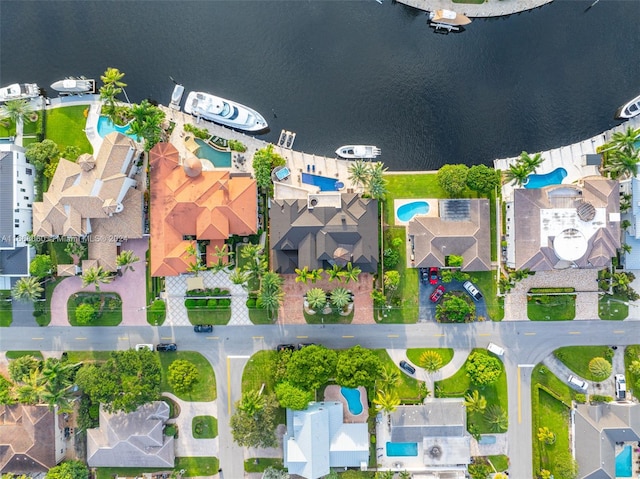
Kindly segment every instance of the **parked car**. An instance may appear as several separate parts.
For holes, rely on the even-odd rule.
[[[429,279],[429,275],[427,269],[425,268],[420,268],[419,270],[420,280],[424,285],[428,284]]]
[[[211,325],[198,325],[194,326],[194,331],[197,333],[211,333],[213,330],[213,326]]]
[[[469,281],[465,281],[463,285],[464,288],[472,298],[476,301],[480,301],[483,297],[482,293],[477,289],[475,285]]]
[[[281,344],[277,346],[276,349],[278,352],[287,351],[294,351],[296,350],[296,346],[292,344]]]
[[[494,343],[490,342],[487,347],[487,350],[500,357],[504,355],[505,350],[501,347]]]
[[[412,365],[407,362],[403,360],[399,362],[400,369],[401,367],[402,369],[410,374],[415,374],[416,370]]]
[[[154,349],[154,348],[153,344],[136,344],[135,349],[137,351],[146,350],[153,351]]]
[[[626,399],[626,382],[624,374],[617,374],[614,376],[615,380],[615,394],[617,401],[621,401]]]
[[[445,287],[442,285],[438,285],[435,289],[432,294],[431,293],[430,299],[432,302],[437,303],[443,295],[445,292]]]
[[[582,391],[586,391],[588,387],[588,383],[585,381],[573,375],[568,376],[568,381],[571,386],[578,389]]]
[[[177,347],[176,343],[159,343],[156,347],[156,351],[163,352],[170,352],[177,351]]]
[[[439,277],[438,275],[439,271],[437,267],[430,267],[429,270],[429,282],[432,286],[438,283]]]

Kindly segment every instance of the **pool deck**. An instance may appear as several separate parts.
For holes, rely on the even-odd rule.
[[[346,398],[341,394],[341,386],[335,385],[330,385],[325,388],[324,397],[324,401],[334,401],[341,402],[343,406],[344,423],[367,423],[369,408],[367,398],[367,393],[365,388],[361,386],[357,388],[360,393],[360,399],[363,409],[361,413],[357,415],[354,415],[350,412]]]

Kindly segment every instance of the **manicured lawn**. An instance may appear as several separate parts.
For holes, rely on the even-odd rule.
[[[496,277],[498,272],[494,270],[495,271],[475,272],[470,273],[472,282],[480,289],[483,294],[486,305],[489,318],[484,318],[496,321],[501,321],[504,317],[504,298],[497,295],[498,290]]]
[[[4,123],[0,123],[0,138],[4,138],[17,135],[16,134],[16,126],[14,122],[9,120],[8,120],[6,126]]]
[[[249,359],[244,369],[242,379],[242,391],[259,390],[264,382],[266,392],[274,392],[275,382],[273,372],[278,353],[270,350],[264,350],[256,353]]]
[[[606,294],[599,297],[599,317],[603,320],[623,320],[627,318],[629,313],[629,306],[625,299],[618,295],[610,295]]]
[[[305,311],[303,311],[304,316],[307,324],[350,324],[353,319],[354,311],[353,310],[347,316],[343,316],[336,312],[332,312],[328,314],[324,314],[320,312],[313,315],[309,314]]]
[[[505,471],[509,468],[509,460],[508,456],[504,455],[495,455],[493,456],[488,456],[488,458],[498,472]]]
[[[42,121],[43,113],[41,112],[37,112],[38,118],[35,122],[29,121],[25,121],[23,124],[23,135],[34,135],[38,133],[38,131],[42,131],[42,127],[43,119]]]
[[[175,470],[185,469],[184,477],[205,476],[212,476],[218,473],[219,465],[219,461],[217,457],[176,457],[175,466]],[[145,472],[150,473],[157,472],[163,468],[97,468],[97,479],[112,479],[117,476],[122,477],[139,477]]]
[[[163,324],[166,318],[166,303],[162,300],[155,300],[147,310],[147,322],[151,325],[155,326]]]
[[[86,119],[84,112],[88,105],[78,105],[58,108],[47,110],[46,128],[45,137],[57,143],[61,151],[67,146],[75,146],[79,148],[81,153],[93,153],[92,147],[83,130],[86,126]]]
[[[570,369],[579,376],[588,380],[596,380],[590,372],[588,366],[590,360],[596,357],[607,357],[606,355],[610,346],[572,346],[560,348],[554,351],[554,355]]]
[[[481,388],[473,384],[470,379],[466,374],[465,364],[454,375],[444,380],[435,382],[435,397],[463,397],[474,390],[478,390],[479,394],[485,397],[487,401],[487,407],[494,405],[500,406],[502,410],[508,413],[508,400],[506,375],[504,369],[504,365],[502,365],[502,373],[496,382]],[[482,434],[496,432],[491,430],[490,425],[481,413],[472,413],[467,416],[468,427],[472,424],[476,425],[478,432]],[[473,352],[480,352],[481,354],[490,355],[485,349],[474,349]]]
[[[257,325],[260,324],[273,324],[273,319],[271,319],[266,309],[262,308],[249,308],[249,317],[252,323]]]
[[[572,294],[558,295],[536,295],[532,294],[527,296],[527,313],[530,320],[535,321],[560,321],[573,320],[575,317],[575,304],[576,296]]]
[[[6,300],[11,299],[11,290],[2,290],[0,293],[0,327],[7,327],[11,325],[12,321],[12,302]]]
[[[640,360],[640,345],[630,345],[625,350],[624,359],[625,369],[625,373],[627,384],[627,391],[631,390],[636,391],[640,391],[640,384],[637,383],[640,379],[640,375],[634,375],[629,369],[631,362],[635,360]],[[636,396],[640,396],[640,392],[633,395]]]
[[[51,257],[52,262],[54,269],[59,264],[73,264],[73,259],[66,253],[65,249],[70,242],[64,241],[48,241],[47,244],[48,253]],[[85,247],[84,253],[81,259],[88,259],[88,246],[86,243],[82,243]]]
[[[177,351],[175,352],[162,352],[158,354],[162,368],[162,375],[160,388],[162,392],[169,392],[186,401],[203,402],[212,401],[216,399],[217,395],[215,374],[211,365],[201,353],[190,351]],[[200,374],[200,379],[191,392],[186,394],[175,392],[168,382],[168,369],[171,363],[178,359],[190,361],[195,364]]]
[[[384,220],[387,225],[395,225],[393,199],[428,198],[447,198],[446,192],[438,185],[436,173],[428,173],[419,175],[411,174],[393,174],[384,176],[387,181],[387,199],[384,203]]]
[[[46,282],[45,287],[45,302],[36,302],[34,306],[34,316],[39,326],[47,326],[51,321],[51,301],[54,289],[64,278],[56,278],[55,280]]]
[[[212,416],[195,416],[192,420],[192,433],[194,438],[199,439],[208,439],[217,437],[218,433],[218,423],[216,418]]]
[[[85,362],[102,362],[107,360],[110,356],[111,352],[109,351],[68,351],[67,354],[68,361],[72,363]]]
[[[69,322],[71,326],[118,326],[122,321],[122,302],[120,296],[116,293],[82,293],[84,292],[71,295],[68,300],[67,305]],[[75,315],[76,308],[82,304],[93,300],[97,299],[94,306],[98,315],[87,324],[79,324]]]
[[[420,402],[423,397],[421,394],[420,387],[421,382],[401,372],[400,377],[400,381],[395,389],[403,404],[407,403],[412,404]],[[391,369],[398,368],[398,365],[393,362],[386,350],[382,349],[371,350],[382,361],[382,366]]]
[[[41,352],[33,350],[33,351],[28,350],[20,351],[16,350],[14,351],[7,351],[6,354],[6,358],[11,360],[16,359],[20,357],[27,356],[32,356],[38,359],[42,360],[43,356]]]
[[[150,473],[157,472],[160,468],[111,468],[101,467],[97,469],[96,479],[112,479],[115,477],[135,477],[142,476],[143,473]]]
[[[413,349],[407,349],[407,357],[413,364],[420,365],[419,359],[422,354],[427,351],[434,351],[438,353],[442,358],[442,365],[443,367],[451,361],[454,355],[454,350],[451,348],[417,348]]]
[[[207,325],[227,325],[231,317],[231,309],[210,309],[205,307],[198,309],[187,309],[188,317],[192,325],[204,324]]]
[[[244,468],[245,472],[253,473],[257,473],[264,472],[265,468],[272,467],[278,469],[284,469],[283,463],[282,459],[276,458],[251,458],[245,460],[244,464]]]

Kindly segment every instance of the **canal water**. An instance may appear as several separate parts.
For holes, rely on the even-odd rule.
[[[477,19],[461,34],[437,35],[427,26],[425,14],[389,0],[331,1],[19,1],[1,0],[0,5],[0,85],[16,82],[35,82],[44,87],[70,74],[97,77],[110,65],[126,72],[127,92],[133,102],[149,97],[167,105],[173,87],[169,75],[185,85],[185,89],[211,92],[255,108],[266,117],[272,131],[260,137],[275,142],[282,128],[297,132],[295,148],[306,152],[330,155],[342,144],[373,144],[382,148],[382,159],[391,170],[436,169],[445,163],[488,164],[497,157],[514,156],[525,150],[533,152],[584,139],[617,124],[612,115],[621,104],[640,93],[640,35],[637,24],[640,13],[640,0],[603,0],[585,13],[592,0],[556,0],[548,6],[505,18]]]

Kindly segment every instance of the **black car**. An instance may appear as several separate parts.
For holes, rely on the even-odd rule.
[[[176,343],[161,343],[156,346],[156,351],[164,352],[177,351],[177,347]]]
[[[276,349],[278,352],[289,351],[294,351],[296,350],[296,346],[292,344],[279,344]]]
[[[407,362],[403,360],[399,362],[399,366],[405,371],[411,374],[415,374],[416,370],[412,365]]]
[[[419,272],[420,274],[420,279],[422,283],[426,285],[429,284],[429,274],[427,269],[425,268],[420,268]]]
[[[198,333],[211,333],[213,330],[213,326],[211,325],[198,325],[194,326],[194,331]]]

